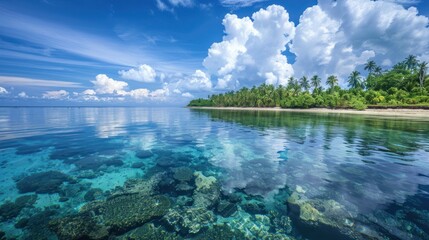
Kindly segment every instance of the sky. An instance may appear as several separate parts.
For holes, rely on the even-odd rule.
[[[427,0],[299,0],[215,0],[211,1],[203,0],[73,0],[0,0],[0,106],[185,106],[191,99],[262,84],[286,85],[290,77],[319,75],[323,79],[332,74],[339,76],[341,86],[346,87],[347,76],[355,69],[366,75],[363,66],[368,60],[373,60],[386,69],[413,53],[422,61],[429,61],[429,4]]]

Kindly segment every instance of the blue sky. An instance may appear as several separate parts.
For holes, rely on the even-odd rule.
[[[0,0],[0,105],[184,105],[193,98],[263,83],[286,84],[289,77],[317,74],[323,77],[329,74],[336,74],[343,80],[354,68],[362,71],[362,66],[368,59],[373,59],[386,68],[409,54],[414,54],[423,60],[429,59],[429,32],[428,27],[429,5],[423,1],[401,0],[370,1],[366,0],[344,0],[335,2],[329,0],[275,1],[253,0],[223,0],[209,1],[199,0],[85,1],[49,0]]]

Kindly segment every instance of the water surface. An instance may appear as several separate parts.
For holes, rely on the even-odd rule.
[[[101,239],[114,236],[119,239],[152,239],[155,235],[167,239],[196,238],[205,239],[347,239],[429,239],[429,121],[425,119],[414,119],[332,114],[163,108],[0,108],[0,202],[1,228],[7,236],[22,239]]]

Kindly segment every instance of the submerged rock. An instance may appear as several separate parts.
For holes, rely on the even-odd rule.
[[[149,150],[140,150],[136,152],[135,156],[142,159],[149,158],[153,156],[154,154]]]
[[[207,227],[215,222],[215,215],[210,211],[204,208],[200,207],[187,207],[183,208],[177,208],[171,209],[163,218],[168,225],[177,232],[180,232],[185,235],[190,234],[195,234],[199,232],[203,228]]]
[[[211,176],[207,177],[202,174],[203,173],[198,171],[194,173],[195,177],[196,177],[195,181],[196,187],[197,185],[197,190],[199,190],[210,189],[212,185],[216,183],[217,181],[215,177]]]
[[[132,230],[124,235],[115,239],[120,240],[141,240],[145,239],[150,240],[177,240],[182,239],[181,237],[173,233],[168,232],[161,228],[162,227],[157,227],[153,224],[151,223],[147,223],[142,226]]]
[[[103,166],[113,166],[118,167],[123,165],[124,164],[122,160],[116,157],[112,158],[89,156],[90,157],[81,158],[81,159],[69,162],[70,163],[74,164],[80,170],[97,170],[101,168]]]
[[[224,240],[228,239],[235,240],[242,240],[247,239],[243,233],[237,230],[232,229],[231,227],[225,224],[216,224],[208,229],[208,230],[199,235],[198,235],[196,239],[201,240],[209,239],[212,240]]]
[[[69,176],[63,173],[56,171],[49,171],[47,172],[36,173],[22,179],[17,182],[17,187],[20,193],[34,192],[39,193],[58,193],[61,185],[65,182],[75,182]]]
[[[0,215],[3,220],[6,220],[14,218],[18,216],[23,208],[27,207],[31,207],[36,201],[37,199],[37,195],[25,195],[27,196],[22,196],[16,199],[15,202],[6,202],[0,206]]]
[[[85,214],[81,214],[73,216],[69,216],[59,219],[52,220],[49,224],[50,228],[55,232],[60,240],[67,240],[90,239],[106,239],[109,233],[106,228],[98,224],[95,220],[95,218],[91,217],[89,213]]]
[[[194,175],[193,172],[193,170],[187,167],[181,167],[173,169],[174,175],[173,173],[173,178],[181,182],[187,182],[191,181]]]
[[[105,224],[112,228],[113,232],[123,232],[135,227],[143,224],[157,217],[161,217],[167,213],[171,205],[170,200],[166,197],[161,195],[152,197],[140,194],[128,194],[130,195],[117,196],[106,201],[102,206],[101,210]]]
[[[294,221],[304,234],[307,237],[313,238],[316,237],[328,239],[368,239],[369,236],[361,232],[357,231],[356,221],[350,213],[346,210],[344,206],[334,200],[312,199],[306,199],[304,196],[300,195],[295,191],[288,199],[288,204],[290,211],[290,218]],[[383,235],[379,235],[370,237],[376,239],[383,239]],[[364,232],[372,232],[369,229]]]
[[[116,195],[104,201],[94,201],[87,204],[82,207],[79,214],[68,216],[54,220],[50,222],[50,228],[57,234],[60,239],[104,239],[109,235],[120,234],[124,233],[134,228],[142,225],[156,218],[160,218],[166,214],[170,208],[170,201],[167,197],[159,195],[157,196],[148,196],[144,194],[124,194],[122,195]]]
[[[87,201],[99,200],[100,199],[103,197],[103,191],[101,189],[97,188],[91,188],[84,196],[84,200]]]
[[[219,214],[223,217],[228,217],[235,213],[238,209],[236,204],[228,202],[228,201],[223,200],[221,201],[220,201],[216,209]]]

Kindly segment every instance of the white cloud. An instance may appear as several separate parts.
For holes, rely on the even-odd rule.
[[[161,100],[166,99],[164,98],[170,95],[169,87],[165,86],[161,89],[157,89],[149,93],[149,95],[151,98],[155,98]]]
[[[417,4],[421,2],[420,0],[382,0],[380,1],[390,2],[406,5],[410,5]]]
[[[96,92],[92,89],[87,89],[81,93],[84,95],[96,95]]]
[[[223,6],[230,7],[245,7],[253,5],[253,4],[266,1],[267,0],[220,0],[220,2]]]
[[[130,69],[127,71],[123,71],[123,70],[118,72],[119,74],[122,78],[132,80],[144,82],[154,82],[156,77],[156,72],[151,66],[144,64],[137,67],[139,68],[133,69],[135,68]]]
[[[286,56],[282,54],[286,49],[286,45],[293,39],[295,32],[294,23],[289,20],[289,14],[283,7],[276,5],[271,5],[266,9],[262,9],[254,13],[251,18],[246,17],[240,18],[232,14],[227,14],[223,20],[223,24],[225,28],[225,35],[222,42],[212,44],[208,52],[208,56],[204,60],[203,64],[208,70],[208,72],[218,78],[217,88],[222,88],[231,87],[239,83],[246,85],[250,85],[259,84],[263,81],[274,84],[286,84],[289,77],[293,75],[293,68],[288,62]]]
[[[193,98],[194,97],[191,93],[187,92],[186,92],[182,94],[181,95],[181,96],[189,98]]]
[[[14,86],[28,86],[47,87],[51,87],[72,88],[77,88],[81,87],[81,83],[63,81],[47,80],[29,78],[21,77],[4,76],[0,76],[0,83],[7,85]]]
[[[132,90],[129,92],[128,93],[132,98],[136,99],[140,99],[147,98],[149,95],[150,91],[148,89],[140,88],[141,89],[136,89]]]
[[[29,96],[25,93],[27,92],[20,92],[18,95],[18,97],[23,98],[28,98]]]
[[[118,81],[108,77],[107,75],[103,74],[99,74],[96,76],[96,80],[92,81],[90,81],[94,84],[95,92],[101,94],[116,94],[121,95],[125,92],[124,88],[128,86],[128,83],[122,81]]]
[[[193,7],[194,5],[194,1],[192,0],[170,0],[166,1],[162,0],[156,0],[157,6],[159,10],[164,11],[174,12],[174,8],[179,6],[186,7]]]
[[[1,87],[0,88],[0,94],[7,94],[8,92],[5,88]]]
[[[165,87],[170,88],[173,93],[180,94],[183,92],[189,91],[196,92],[207,91],[211,91],[212,89],[212,83],[209,76],[204,72],[200,70],[196,70],[192,75],[180,75],[174,76],[172,75],[168,78],[175,79],[165,84]]]
[[[59,90],[57,91],[46,91],[43,95],[42,97],[46,99],[64,99],[68,98],[69,94],[70,93],[64,90]]]
[[[402,6],[392,2],[363,0],[346,0],[333,2],[329,0],[319,0],[318,5],[309,8],[304,12],[296,29],[296,34],[290,51],[296,54],[296,61],[293,66],[297,76],[317,74],[324,78],[330,74],[335,74],[344,80],[353,70],[362,66],[367,60],[372,59],[381,65],[390,65],[402,60],[409,54],[421,56],[429,53],[429,31],[428,27],[429,21],[427,17],[418,15],[417,9],[413,7],[406,9]]]

